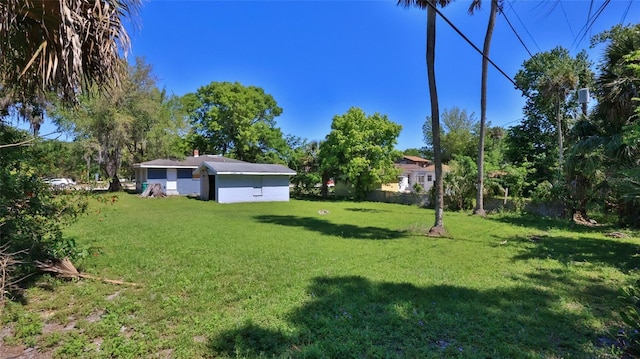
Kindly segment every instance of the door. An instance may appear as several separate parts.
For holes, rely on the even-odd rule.
[[[215,197],[216,191],[216,184],[215,175],[209,175],[209,185],[208,200],[216,200],[216,195]]]

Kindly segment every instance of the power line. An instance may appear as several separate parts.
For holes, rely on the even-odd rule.
[[[570,31],[572,37],[575,38],[575,36],[570,23],[565,9],[563,5],[562,1],[558,1],[560,5],[561,9]]]
[[[589,10],[588,13],[586,21],[588,22],[588,21],[591,16],[593,5],[594,0],[590,0]]]
[[[591,28],[600,15],[602,14],[604,10],[612,0],[604,0],[604,1],[592,16],[588,18],[585,24],[578,33],[571,46],[573,48],[574,44],[577,47],[584,39],[591,29]],[[578,36],[582,33],[579,40],[578,41]],[[591,14],[591,7],[589,12]]]
[[[520,36],[515,29],[506,15],[506,13],[502,12],[502,14],[510,28],[529,55],[531,57],[533,57],[533,55],[529,49]]]
[[[428,6],[429,6],[450,26],[470,45],[484,58],[496,69],[517,88],[519,88],[515,81],[510,77],[496,64],[479,49],[467,36],[441,12],[431,1],[427,1]]]
[[[622,18],[620,22],[621,25],[624,25],[624,21],[625,21],[631,6],[633,2],[633,0],[629,0],[628,4],[626,8]]]
[[[513,2],[509,2],[509,6],[511,11],[512,11],[527,34],[538,50],[539,52],[542,51],[540,47],[535,40],[532,35],[529,31],[527,27],[524,23],[521,18],[518,14],[513,6]],[[505,15],[504,12],[503,15]]]

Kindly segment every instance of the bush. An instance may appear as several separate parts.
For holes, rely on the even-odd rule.
[[[627,302],[627,306],[620,311],[620,315],[624,323],[629,327],[628,330],[622,330],[618,333],[628,352],[634,355],[640,355],[640,279],[633,284],[622,289],[622,296]]]
[[[12,145],[2,149],[2,156],[0,156],[0,182],[2,186],[0,193],[0,247],[4,248],[3,255],[15,257],[13,261],[21,263],[17,271],[13,268],[14,277],[24,275],[34,270],[33,261],[76,256],[79,252],[74,241],[63,237],[61,227],[73,221],[81,214],[85,212],[88,204],[86,192],[78,191],[59,192],[53,190],[39,178],[38,159],[34,154],[31,146],[19,146],[13,145],[26,140],[28,134],[0,123],[0,145]]]

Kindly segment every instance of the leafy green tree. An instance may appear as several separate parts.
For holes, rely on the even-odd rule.
[[[435,181],[434,185],[435,191],[435,222],[433,227],[429,231],[431,235],[443,235],[445,231],[443,216],[444,210],[444,189],[443,185],[442,156],[440,140],[440,115],[435,73],[436,27],[437,14],[436,10],[436,6],[446,7],[452,0],[398,0],[397,4],[406,7],[414,6],[423,9],[427,9],[426,40],[426,62],[430,99],[431,114],[430,114],[432,134],[432,145],[435,170]]]
[[[185,95],[183,101],[193,129],[189,137],[189,141],[194,148],[198,148],[201,152],[227,155],[247,162],[267,162],[280,161],[280,152],[286,150],[286,142],[281,131],[276,125],[275,118],[281,114],[282,110],[271,95],[265,93],[262,88],[251,86],[245,87],[239,83],[221,82],[214,82],[200,88],[196,92]]]
[[[394,149],[401,130],[401,126],[389,120],[386,115],[375,113],[369,116],[360,108],[352,107],[345,114],[334,116],[330,132],[320,147],[321,169],[334,177],[344,180],[353,186],[356,199],[364,199],[378,184],[397,181],[398,171],[394,165],[394,161],[402,154]]]
[[[121,78],[121,85],[108,95],[88,96],[82,98],[79,106],[69,109],[59,107],[54,110],[55,119],[58,125],[70,131],[78,141],[87,141],[87,150],[95,150],[94,158],[110,181],[109,191],[120,191],[119,173],[123,164],[130,164],[158,157],[175,157],[184,155],[179,144],[179,135],[183,127],[181,118],[174,108],[179,102],[168,97],[156,87],[151,67],[141,59],[137,59],[136,64],[129,67],[129,76]]]
[[[445,176],[444,180],[445,188],[445,199],[447,207],[453,210],[467,210],[473,208],[473,200],[476,190],[476,181],[477,165],[471,157],[465,156],[457,156],[449,164],[450,170]]]
[[[440,134],[443,163],[447,163],[452,160],[455,156],[462,156],[475,157],[477,150],[479,123],[475,120],[474,113],[470,114],[465,110],[454,106],[453,108],[444,110],[441,117],[442,121],[442,125]],[[423,125],[423,133],[424,139],[427,149],[433,148],[433,140],[432,121],[428,116]]]
[[[509,132],[508,141],[507,159],[516,165],[530,161],[536,170],[530,182],[532,189],[538,183],[554,178],[558,184],[561,178],[556,170],[555,175],[552,168],[560,168],[563,161],[564,142],[569,126],[569,121],[579,110],[577,99],[577,88],[588,87],[593,81],[594,75],[590,68],[591,64],[584,50],[573,58],[565,48],[558,47],[550,51],[539,53],[523,63],[523,67],[515,76],[516,83],[527,99],[523,112],[525,117],[520,125],[512,127]]]
[[[605,193],[605,200],[617,212],[619,221],[624,224],[640,228],[640,215],[638,215],[637,179],[640,174],[637,168],[640,161],[640,144],[638,133],[639,123],[637,98],[640,86],[640,25],[624,27],[617,26],[596,36],[593,41],[607,44],[598,68],[599,72],[594,93],[598,99],[598,103],[589,119],[582,124],[577,141],[570,151],[571,173],[575,181],[583,179],[585,188],[583,197],[577,192],[578,207],[583,206],[588,199],[586,194]],[[597,186],[601,191],[589,191],[590,186]],[[602,172],[600,183],[597,176],[598,171]]]
[[[79,254],[73,240],[62,236],[62,226],[74,220],[86,210],[87,206],[86,196],[80,191],[62,195],[52,192],[48,185],[42,182],[39,174],[43,172],[41,159],[37,141],[31,141],[32,146],[18,146],[14,144],[29,140],[28,133],[0,123],[0,146],[2,153],[0,157],[0,182],[2,186],[0,193],[0,260],[6,260],[9,253],[14,253],[14,259],[25,264],[22,269],[14,268],[14,280],[18,280],[24,274],[35,269],[32,261],[68,257],[72,258]],[[5,273],[0,273],[0,280],[9,280]],[[0,287],[6,291],[6,281]],[[0,293],[1,298],[6,293]]]
[[[292,136],[289,136],[288,142],[291,149],[291,156],[287,163],[288,167],[296,171],[296,175],[292,176],[291,182],[294,186],[294,190],[296,194],[314,194],[317,185],[321,183],[322,179],[322,174],[320,170],[320,151],[321,141],[309,141]]]
[[[12,247],[9,253],[2,253],[3,259],[14,261],[13,256],[20,256],[29,263],[35,258],[52,257],[61,258],[72,254],[73,245],[61,236],[61,225],[81,212],[87,201],[68,203],[69,196],[53,196],[38,178],[39,168],[33,163],[38,161],[30,152],[30,147],[20,145],[35,140],[3,123],[13,108],[22,114],[36,132],[43,117],[43,111],[47,103],[46,94],[52,91],[63,104],[75,103],[79,95],[93,85],[105,89],[117,80],[121,66],[118,59],[120,51],[128,48],[129,40],[124,24],[126,18],[135,13],[141,1],[101,0],[92,1],[82,0],[38,0],[30,1],[8,0],[0,2],[0,100],[0,147],[2,151],[0,158],[0,248]]]
[[[39,163],[38,168],[42,177],[69,177],[74,179],[78,179],[82,178],[82,173],[84,169],[82,155],[82,149],[79,143],[75,142],[69,142],[52,139],[34,141],[31,147],[31,151],[35,157],[39,158]]]
[[[433,157],[433,153],[429,151],[428,151],[426,147],[422,147],[424,148],[408,148],[403,151],[402,150],[403,155],[414,156],[420,157],[426,159],[432,159]]]
[[[514,202],[517,211],[521,210],[524,206],[525,189],[530,187],[528,180],[531,176],[530,176],[535,170],[530,163],[525,162],[518,165],[507,164],[502,170],[504,174],[500,178],[499,182],[501,186],[509,196],[511,196]]]

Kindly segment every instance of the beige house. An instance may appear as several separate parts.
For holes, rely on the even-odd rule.
[[[401,170],[397,183],[392,183],[382,184],[381,189],[383,191],[396,192],[413,192],[414,188],[414,185],[418,184],[423,190],[425,192],[429,191],[433,186],[435,181],[435,166],[431,161],[415,156],[407,156],[405,155],[394,165]],[[443,164],[443,172],[449,172],[449,167]]]

